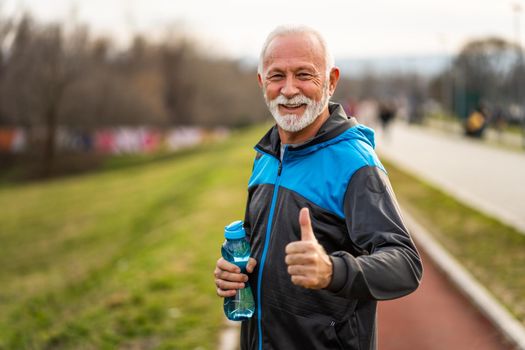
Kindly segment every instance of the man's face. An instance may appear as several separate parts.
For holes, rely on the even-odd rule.
[[[274,38],[267,49],[263,64],[263,71],[259,81],[263,89],[265,99],[269,109],[280,127],[286,131],[293,132],[301,130],[311,124],[324,109],[332,92],[328,76],[326,76],[326,67],[324,53],[320,44],[315,38],[308,34],[291,34]]]

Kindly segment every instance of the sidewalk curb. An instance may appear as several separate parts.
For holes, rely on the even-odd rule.
[[[474,279],[470,273],[445,250],[414,218],[403,211],[403,216],[410,230],[412,236],[420,248],[425,251],[436,265],[458,289],[461,293],[465,295],[472,303],[505,337],[509,341],[520,350],[525,350],[525,328],[489,293],[487,289]]]

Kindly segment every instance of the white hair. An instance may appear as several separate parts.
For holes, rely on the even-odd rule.
[[[267,37],[264,43],[260,54],[257,72],[262,76],[265,56],[269,45],[276,37],[280,36],[284,36],[292,34],[310,34],[314,36],[319,42],[324,52],[325,63],[326,71],[326,76],[328,77],[332,69],[335,65],[334,59],[323,36],[316,30],[310,27],[303,25],[282,25],[275,28]]]

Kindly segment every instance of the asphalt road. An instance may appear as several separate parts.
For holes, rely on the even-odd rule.
[[[400,122],[393,124],[388,137],[379,137],[377,150],[381,157],[392,161],[396,164],[416,175],[434,184],[467,204],[516,228],[525,234],[525,151],[512,151],[493,146],[455,134],[447,134],[443,132],[422,127],[408,125]]]

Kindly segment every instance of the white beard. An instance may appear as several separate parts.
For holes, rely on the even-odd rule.
[[[302,94],[297,95],[289,99],[280,94],[279,96],[272,100],[268,100],[265,90],[264,92],[264,97],[269,110],[280,128],[288,132],[296,132],[302,130],[313,123],[321,113],[327,105],[330,98],[327,81],[323,86],[323,94],[320,101],[315,101],[306,97]],[[281,115],[279,111],[279,104],[291,104],[295,105],[300,104],[306,104],[306,108],[302,116],[291,114]]]

